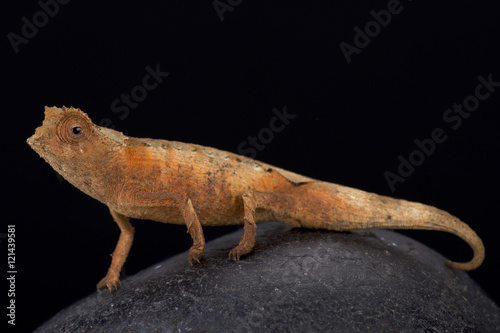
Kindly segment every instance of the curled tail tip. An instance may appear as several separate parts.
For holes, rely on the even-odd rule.
[[[485,248],[483,243],[479,237],[478,237],[474,231],[464,224],[472,232],[473,238],[465,237],[458,235],[458,236],[464,238],[471,247],[473,251],[473,257],[470,261],[461,263],[457,262],[449,261],[446,262],[446,266],[453,269],[457,269],[467,271],[475,270],[483,263],[485,256]]]
[[[476,269],[482,264],[484,257],[485,256],[481,257],[476,257],[471,260],[471,261],[463,263],[448,261],[446,262],[446,266],[453,269],[457,269],[465,271],[471,271]]]

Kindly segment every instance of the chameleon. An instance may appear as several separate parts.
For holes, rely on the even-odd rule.
[[[145,219],[166,223],[185,224],[193,242],[188,253],[188,261],[192,264],[198,262],[206,246],[202,227],[243,224],[243,235],[239,243],[229,253],[229,258],[236,260],[253,251],[258,221],[277,221],[299,228],[347,231],[376,228],[436,230],[451,233],[463,239],[473,249],[473,258],[467,262],[446,261],[447,267],[463,270],[474,270],[482,264],[485,254],[484,245],[476,233],[465,223],[447,212],[431,206],[376,194],[303,176],[247,157],[205,146],[158,139],[128,137],[119,131],[95,125],[80,108],[45,107],[43,123],[27,141],[35,151],[72,185],[106,205],[121,232],[107,274],[97,285],[97,290],[117,290],[121,285],[119,275],[131,248],[135,231],[128,219]]]

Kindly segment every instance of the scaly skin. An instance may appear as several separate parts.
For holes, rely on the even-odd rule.
[[[255,244],[256,222],[275,220],[297,227],[343,231],[376,228],[436,230],[450,232],[464,239],[473,248],[474,258],[466,263],[447,262],[448,267],[466,270],[476,269],[484,260],[484,247],[480,238],[466,224],[446,212],[430,206],[391,198],[339,185],[316,180],[238,155],[208,147],[164,140],[133,138],[113,130],[97,126],[79,109],[69,108],[45,107],[45,121],[28,140],[28,144],[59,173],[72,184],[87,194],[107,205],[121,232],[107,275],[98,283],[97,288],[114,290],[120,286],[119,274],[128,255],[134,236],[134,230],[127,218],[146,219],[167,223],[185,224],[194,241],[187,258],[191,263],[199,261],[205,247],[202,226],[234,225],[244,223],[244,235],[241,241],[229,254],[229,258],[238,259],[251,251]]]

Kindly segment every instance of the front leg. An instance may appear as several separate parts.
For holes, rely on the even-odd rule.
[[[112,261],[107,274],[97,285],[97,291],[107,288],[111,291],[117,289],[121,284],[119,277],[122,268],[126,260],[132,244],[134,236],[134,229],[129,222],[127,217],[110,209],[110,212],[114,220],[118,225],[121,231],[119,239],[115,249],[112,255]]]
[[[190,198],[186,195],[179,195],[166,192],[141,192],[134,195],[135,202],[140,205],[148,207],[162,207],[160,206],[168,207],[177,206],[179,209],[183,217],[187,227],[187,231],[191,236],[193,240],[193,244],[189,251],[188,260],[192,265],[194,261],[199,262],[199,259],[205,248],[205,240],[201,224],[198,218]]]

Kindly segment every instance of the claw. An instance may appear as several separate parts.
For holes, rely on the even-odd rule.
[[[111,292],[118,290],[121,285],[122,285],[120,279],[119,281],[118,277],[114,277],[106,275],[97,285],[97,289],[100,293],[100,291],[107,288]]]
[[[234,248],[233,250],[230,251],[228,256],[230,260],[231,259],[234,260],[238,260],[240,259],[240,255],[237,250],[236,252]]]
[[[188,262],[192,265],[194,265],[195,262],[200,263],[200,258],[202,250],[201,252],[194,250],[191,249],[189,252],[188,258]]]
[[[244,246],[238,245],[229,252],[229,256],[228,257],[233,260],[240,260],[240,257],[251,252],[251,248],[249,249]]]

